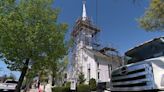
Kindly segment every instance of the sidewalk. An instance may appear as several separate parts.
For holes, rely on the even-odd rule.
[[[38,90],[36,89],[30,89],[30,91],[28,92],[38,92]]]

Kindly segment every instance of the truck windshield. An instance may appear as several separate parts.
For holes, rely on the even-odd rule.
[[[133,48],[133,49],[130,50],[125,53],[125,63],[128,64],[139,62],[144,60],[157,57],[164,56],[164,37],[160,37],[160,38],[153,39],[152,41],[147,42],[143,44]]]

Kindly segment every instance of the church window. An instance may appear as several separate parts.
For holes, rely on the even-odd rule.
[[[97,67],[99,70],[99,63],[97,63]]]
[[[108,65],[108,69],[109,77],[110,79],[112,68],[112,67],[109,63]]]
[[[89,67],[88,72],[88,78],[90,81],[90,73],[91,69]]]
[[[98,71],[98,79],[100,79],[100,73]]]

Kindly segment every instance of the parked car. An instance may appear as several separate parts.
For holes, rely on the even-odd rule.
[[[16,88],[18,82],[16,81],[11,80],[7,80],[3,83],[0,83],[0,92],[14,92]]]

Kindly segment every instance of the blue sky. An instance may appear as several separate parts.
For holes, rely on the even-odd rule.
[[[155,37],[163,36],[164,34],[163,32],[146,32],[142,29],[139,26],[136,20],[141,16],[142,16],[149,3],[149,0],[136,0],[139,1],[135,4],[133,4],[131,0],[98,0],[97,15],[96,17],[96,0],[87,0],[87,14],[91,19],[101,30],[101,32],[99,37],[100,41],[103,45],[107,45],[111,44],[118,49],[121,54],[121,55],[130,48],[143,42],[151,39]],[[52,6],[60,8],[61,10],[59,17],[58,22],[64,22],[68,24],[69,26],[68,34],[66,35],[70,35],[72,28],[75,23],[76,20],[81,16],[82,10],[82,0],[55,0],[55,2]],[[9,70],[5,68],[7,66],[2,62],[0,62],[0,67],[2,67],[3,72],[0,72],[0,75],[5,74],[9,74],[10,72]],[[17,72],[12,72],[18,76],[21,75]]]
[[[151,39],[155,37],[158,37],[164,35],[164,33],[160,32],[146,32],[142,29],[139,26],[137,19],[144,14],[145,9],[148,7],[149,3],[150,0],[137,0],[137,3],[135,4],[131,1],[133,0],[97,0],[98,4],[97,5],[97,17],[96,14],[96,0],[86,0],[87,2],[87,13],[88,17],[90,17],[94,23],[95,24],[101,29],[101,32],[99,37],[100,39],[100,43],[104,44],[105,45],[109,45],[111,44],[119,50],[122,55],[126,51],[130,48],[143,42]],[[76,20],[81,16],[82,10],[82,0],[56,0],[54,4],[55,7],[60,7],[61,9],[60,15],[59,18],[59,22],[65,22],[69,24],[69,32],[73,31],[72,30],[73,25],[74,25]],[[96,22],[97,19],[97,24]]]

